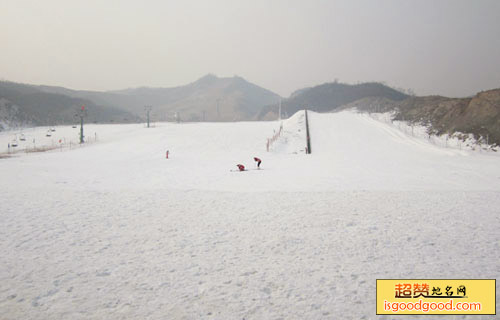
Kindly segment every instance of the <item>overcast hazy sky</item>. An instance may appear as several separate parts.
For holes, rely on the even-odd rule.
[[[0,78],[18,82],[57,85],[78,89],[107,90],[141,86],[169,87],[189,83],[209,72],[221,76],[237,75],[284,96],[299,88],[332,81],[337,78],[342,82],[385,81],[390,85],[414,89],[419,95],[437,93],[450,96],[466,96],[481,90],[500,87],[500,1],[464,0],[319,1],[233,0],[179,1],[45,0],[0,0]]]

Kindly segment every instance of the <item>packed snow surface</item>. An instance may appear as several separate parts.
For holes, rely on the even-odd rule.
[[[266,153],[266,141],[281,125],[277,122],[205,123],[159,123],[153,128],[136,125],[88,125],[86,135],[97,138],[97,142],[80,147],[66,148],[69,142],[78,140],[78,128],[58,127],[50,139],[45,136],[47,128],[26,129],[27,142],[61,144],[61,148],[42,153],[22,153],[0,160],[0,308],[3,319],[385,319],[375,315],[375,279],[381,278],[497,278],[500,274],[500,157],[492,152],[482,153],[443,148],[406,134],[387,124],[351,111],[329,114],[309,113],[312,155],[305,154],[303,112],[283,122],[283,134],[270,151]],[[18,132],[3,132],[0,137],[4,150]],[[254,156],[263,159],[262,170],[255,170]],[[244,164],[249,171],[234,172],[238,163]]]

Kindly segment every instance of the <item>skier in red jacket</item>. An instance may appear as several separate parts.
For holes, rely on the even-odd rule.
[[[256,157],[254,157],[254,161],[258,162],[257,163],[257,166],[260,170],[260,165],[262,161],[260,161],[262,160]]]
[[[241,171],[245,171],[245,166],[241,164],[237,164],[237,166],[240,172]]]

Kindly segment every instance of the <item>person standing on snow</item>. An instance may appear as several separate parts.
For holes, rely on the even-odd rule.
[[[254,161],[258,162],[257,163],[257,166],[260,170],[260,165],[262,161],[260,161],[262,160],[256,157],[254,157]]]

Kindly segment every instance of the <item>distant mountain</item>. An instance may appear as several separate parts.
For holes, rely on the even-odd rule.
[[[397,101],[405,99],[409,96],[380,83],[366,83],[353,85],[340,83],[334,83],[327,83],[313,87],[301,89],[294,92],[289,98],[282,101],[282,112],[291,115],[297,111],[305,108],[319,112],[326,112],[335,110],[341,106],[360,99],[368,97],[372,97],[385,98]],[[265,119],[277,116],[278,104],[273,104],[262,109],[258,116],[259,119]]]
[[[0,82],[0,130],[12,127],[24,126],[69,124],[76,121],[75,114],[81,105],[85,105],[88,113],[87,122],[136,122],[143,121],[145,117],[144,106],[153,106],[152,121],[173,120],[176,113],[183,121],[273,120],[277,118],[279,96],[240,77],[219,78],[211,73],[193,82],[183,86],[168,88],[153,88],[145,87],[105,92],[72,90],[60,87],[27,85],[10,82]],[[408,121],[427,125],[432,132],[437,134],[458,132],[471,133],[478,137],[487,137],[490,143],[500,144],[500,89],[481,92],[474,97],[464,98],[450,98],[438,96],[418,97],[410,96],[380,83],[367,83],[352,85],[334,82],[297,90],[288,99],[282,99],[282,113],[290,115],[304,108],[320,112],[328,112],[352,107],[371,112],[394,111],[395,119]]]
[[[87,111],[86,121],[98,123],[121,122],[137,122],[139,119],[135,116],[125,111],[110,107],[106,107],[100,106],[89,100],[81,98],[77,98],[57,93],[51,93],[45,92],[36,86],[2,81],[0,84],[0,130],[11,128],[31,126],[51,126],[63,124],[77,123],[76,113],[84,104]]]
[[[220,78],[212,74],[208,74],[194,82],[183,86],[168,88],[155,88],[145,87],[105,92],[81,91],[75,91],[57,87],[41,86],[40,89],[46,92],[57,93],[90,100],[99,105],[115,107],[144,118],[144,106],[148,105],[152,106],[152,118],[156,121],[172,120],[176,112],[183,121],[221,121],[250,120],[254,118],[263,106],[278,102],[280,98],[277,94],[251,83],[240,77],[234,77]]]
[[[400,120],[427,126],[430,133],[441,135],[446,133],[451,134],[458,132],[468,134],[472,134],[478,139],[482,139],[484,143],[496,144],[500,146],[500,89],[495,89],[481,92],[472,97],[466,98],[450,98],[438,96],[411,97],[407,99],[399,101],[394,101],[387,99],[366,98],[354,102],[344,106],[346,108],[357,108],[358,110],[370,112],[383,112],[394,111],[394,120]]]
[[[89,121],[96,122],[138,122],[144,120],[145,116],[144,106],[153,106],[151,117],[153,121],[173,120],[176,115],[183,121],[229,121],[254,119],[263,106],[277,102],[280,98],[277,94],[251,83],[240,77],[220,78],[210,73],[194,82],[186,85],[170,88],[150,88],[146,87],[105,92],[73,90],[61,87],[43,85],[39,86],[9,82],[0,82],[0,130],[10,127],[38,125],[52,125],[75,122],[74,113],[82,104],[87,108]]]

